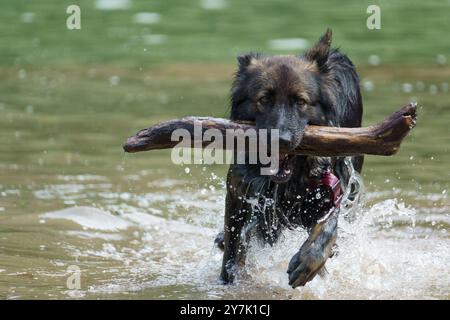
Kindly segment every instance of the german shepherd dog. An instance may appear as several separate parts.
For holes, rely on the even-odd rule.
[[[301,226],[308,230],[309,236],[289,262],[287,271],[290,284],[293,288],[304,285],[318,274],[323,274],[325,262],[333,253],[337,235],[337,218],[339,207],[339,198],[349,185],[350,170],[342,157],[295,156],[279,154],[279,171],[267,176],[260,174],[260,164],[232,164],[228,170],[224,231],[217,236],[215,242],[223,251],[221,279],[224,283],[231,283],[245,262],[246,251],[250,237],[254,234],[265,243],[273,244],[279,237],[283,228],[295,228]],[[300,144],[302,135],[307,124],[342,127],[360,127],[362,118],[362,102],[359,85],[359,79],[354,66],[348,57],[337,49],[330,48],[332,33],[329,28],[316,44],[304,54],[296,56],[268,56],[254,53],[238,56],[238,66],[231,92],[231,120],[254,121],[257,129],[279,129],[279,146],[291,151]],[[352,157],[354,170],[361,172],[363,157]]]

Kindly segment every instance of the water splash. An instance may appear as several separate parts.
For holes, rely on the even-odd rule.
[[[90,269],[100,280],[92,281],[88,289],[83,292],[87,298],[108,295],[142,294],[154,298],[268,298],[280,299],[408,298],[449,298],[450,278],[447,266],[450,262],[448,230],[450,209],[429,216],[431,207],[411,208],[403,202],[384,193],[366,193],[360,176],[353,169],[350,162],[346,162],[350,170],[351,193],[348,188],[343,197],[338,227],[338,253],[327,261],[328,274],[325,278],[317,277],[304,287],[293,290],[289,286],[286,272],[288,261],[307,237],[307,233],[301,229],[283,231],[278,242],[271,246],[263,246],[254,240],[250,245],[245,268],[233,286],[222,286],[218,280],[221,266],[222,252],[213,245],[214,237],[223,224],[223,214],[225,183],[216,177],[213,189],[208,186],[192,190],[187,195],[183,186],[171,183],[171,192],[136,195],[131,193],[128,203],[107,204],[99,219],[95,219],[96,209],[90,210],[89,225],[82,219],[68,218],[80,224],[81,230],[70,230],[65,233],[64,249],[72,256],[78,259],[91,261]],[[95,226],[101,224],[105,214],[116,217],[107,221],[124,221],[127,229],[109,228],[109,233]],[[421,196],[427,201],[446,199],[447,194]],[[150,208],[159,210],[152,212],[138,206],[144,198]],[[180,209],[187,214],[185,218],[175,215]],[[120,195],[110,194],[121,203]],[[371,200],[370,207],[366,202],[367,198]],[[398,192],[390,195],[402,195]],[[179,207],[185,201],[185,207]],[[47,214],[46,219],[53,217]],[[63,218],[59,215],[52,218]]]
[[[348,221],[352,221],[356,219],[356,213],[361,212],[361,208],[364,206],[365,200],[365,190],[363,180],[359,173],[354,169],[351,157],[345,157],[344,163],[350,175],[349,176],[348,186],[345,190],[341,201],[340,208],[340,215],[347,219]]]

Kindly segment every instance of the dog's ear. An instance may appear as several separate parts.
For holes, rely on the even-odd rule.
[[[330,28],[328,28],[325,33],[313,47],[305,53],[305,56],[308,60],[316,62],[320,70],[324,68],[328,59],[331,44],[332,40],[332,32]]]
[[[237,59],[239,68],[241,70],[243,70],[247,68],[251,65],[256,63],[256,62],[259,58],[259,54],[255,53],[247,53],[249,54],[244,54],[238,55]]]

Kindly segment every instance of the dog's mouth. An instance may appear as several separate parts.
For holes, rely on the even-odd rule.
[[[273,182],[278,183],[284,183],[288,181],[291,177],[293,172],[293,167],[294,169],[293,162],[294,156],[286,154],[280,154],[279,157],[279,164],[278,169],[276,168],[271,171],[272,175],[270,177]]]

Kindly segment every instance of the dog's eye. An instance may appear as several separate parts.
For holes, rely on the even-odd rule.
[[[259,104],[264,105],[268,103],[268,97],[266,96],[261,96],[258,100],[258,102]]]
[[[258,99],[257,99],[256,103],[256,107],[258,111],[263,112],[264,110],[264,106],[266,106],[269,101],[268,97],[267,96],[263,96]]]
[[[296,100],[297,105],[299,106],[303,106],[307,105],[307,104],[306,100],[300,97],[299,96]]]

